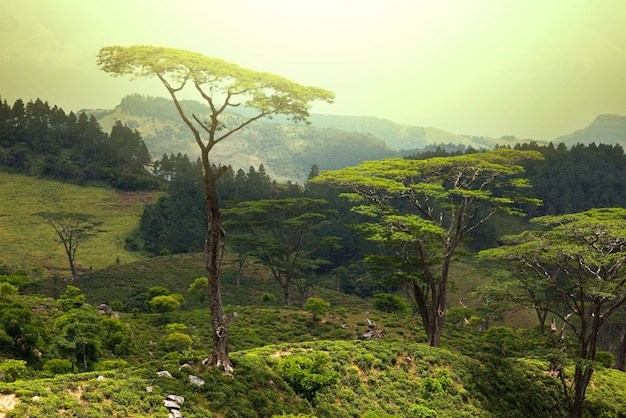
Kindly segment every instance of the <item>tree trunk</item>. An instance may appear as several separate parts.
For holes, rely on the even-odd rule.
[[[622,332],[621,330],[620,337],[617,352],[614,364],[612,366],[613,368],[621,371],[625,371],[626,361],[626,325],[623,325]]]
[[[586,390],[590,381],[593,371],[593,367],[585,367],[577,365],[575,369],[574,388],[574,396],[571,413],[571,418],[583,418],[584,405]]]
[[[213,341],[213,352],[208,364],[223,369],[228,373],[232,372],[232,364],[229,359],[228,350],[228,322],[223,309],[220,286],[220,269],[224,251],[225,235],[222,225],[221,212],[219,208],[215,186],[215,179],[211,173],[205,173],[205,204],[208,223],[207,240],[205,244],[205,263],[208,281],[209,303],[213,331],[212,335]]]
[[[443,330],[446,307],[447,291],[447,283],[449,268],[451,260],[451,256],[447,255],[442,262],[441,267],[441,278],[437,281],[433,279],[433,284],[431,287],[431,303],[429,311],[429,328],[427,331],[429,345],[435,347],[440,347],[440,341]],[[451,254],[452,251],[446,250],[447,254]]]

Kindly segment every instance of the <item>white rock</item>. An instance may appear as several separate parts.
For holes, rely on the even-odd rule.
[[[171,395],[167,395],[166,399],[169,400],[173,401],[181,405],[183,404],[185,400],[184,397],[176,395],[170,394]]]
[[[191,383],[198,386],[203,386],[205,383],[205,381],[197,376],[191,375],[189,377]]]

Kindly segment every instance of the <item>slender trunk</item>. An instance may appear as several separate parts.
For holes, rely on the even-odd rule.
[[[442,262],[441,269],[441,277],[437,283],[433,283],[429,316],[429,330],[427,330],[429,346],[440,347],[440,341],[443,330],[447,295],[447,283],[451,256],[446,256]]]
[[[291,304],[290,288],[291,284],[290,279],[286,277],[283,285],[284,299],[285,306],[290,306]]]
[[[575,370],[574,385],[574,396],[571,413],[571,418],[583,418],[584,405],[586,390],[590,381],[593,371],[593,367],[584,367],[580,365],[577,365]]]
[[[626,325],[623,324],[620,336],[614,363],[611,367],[617,370],[625,371],[626,361]]]
[[[205,202],[208,223],[207,240],[205,244],[205,264],[208,278],[209,304],[213,331],[212,335],[213,343],[213,352],[208,364],[224,369],[229,374],[232,370],[232,365],[229,359],[228,350],[228,322],[223,309],[220,286],[220,269],[224,251],[225,235],[222,225],[222,218],[217,199],[217,194],[215,190],[215,180],[212,174],[205,173]]]
[[[86,349],[86,345],[84,342],[82,345],[82,349],[83,359],[84,369],[87,370],[87,358]]]

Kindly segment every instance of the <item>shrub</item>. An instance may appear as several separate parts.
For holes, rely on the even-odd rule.
[[[339,379],[339,373],[330,369],[330,362],[327,355],[319,352],[314,352],[308,355],[293,354],[282,359],[279,363],[279,371],[283,377],[297,393],[309,400],[312,400],[318,390],[324,387],[336,384]]]
[[[187,349],[191,346],[193,341],[191,336],[184,334],[180,332],[174,332],[167,335],[164,340],[165,346],[168,351],[182,352],[182,351]]]
[[[410,407],[408,411],[408,416],[412,418],[437,418],[437,412],[423,405],[415,404]]]
[[[72,364],[70,360],[64,359],[51,359],[45,362],[43,367],[44,371],[54,375],[59,374],[66,374],[70,373],[72,369]]]
[[[321,298],[311,297],[305,302],[304,309],[313,314],[313,320],[316,321],[320,317],[326,314],[330,306],[330,303]]]
[[[409,303],[404,299],[396,295],[385,293],[376,293],[374,296],[374,307],[378,310],[383,312],[392,313],[406,313],[410,311]]]
[[[113,359],[109,360],[105,360],[99,362],[94,365],[94,371],[102,371],[119,369],[123,369],[128,367],[129,365],[128,361],[121,359]]]
[[[598,351],[596,354],[596,362],[597,362],[601,365],[606,368],[610,368],[611,366],[615,361],[615,357],[611,352],[603,351]]]
[[[8,359],[0,363],[0,370],[5,376],[7,381],[14,381],[23,374],[27,370],[26,365],[26,361],[22,360]]]
[[[263,303],[267,304],[274,303],[276,299],[275,295],[271,293],[264,293],[261,298]]]
[[[116,312],[123,312],[125,307],[123,302],[119,300],[112,300],[109,305],[112,310]]]

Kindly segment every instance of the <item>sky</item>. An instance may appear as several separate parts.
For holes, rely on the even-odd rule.
[[[246,68],[278,74],[300,84],[322,87],[336,93],[335,103],[314,105],[312,112],[379,117],[410,125],[442,129],[457,134],[498,137],[511,134],[520,138],[548,141],[589,125],[600,113],[626,115],[626,1],[620,0],[281,0],[109,0],[102,2],[79,0],[0,0],[0,97],[11,105],[19,98],[26,102],[38,98],[69,111],[115,107],[125,95],[135,93],[165,97],[165,88],[155,79],[132,80],[112,77],[97,68],[96,53],[104,46],[154,45],[184,49],[229,61]]]

